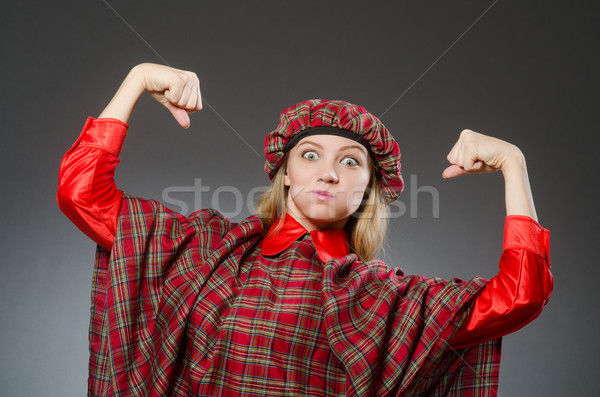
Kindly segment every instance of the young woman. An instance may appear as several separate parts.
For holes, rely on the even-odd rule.
[[[203,209],[187,216],[172,211],[156,201],[140,199],[115,188],[113,176],[132,110],[144,90],[165,106],[185,129],[190,125],[189,114],[202,108],[198,78],[190,72],[153,64],[142,64],[133,68],[103,113],[96,119],[88,118],[81,135],[62,160],[57,197],[60,208],[85,233],[98,243],[92,292],[89,395],[496,395],[501,337],[522,327],[538,316],[554,289],[549,260],[549,231],[538,224],[523,156],[515,145],[465,129],[447,157],[451,165],[442,173],[446,179],[467,173],[503,171],[505,179],[507,216],[499,274],[487,281],[477,277],[467,281],[407,276],[375,259],[386,233],[386,208],[403,190],[398,144],[380,121],[363,108],[343,101],[309,100],[284,109],[278,127],[265,138],[266,169],[273,183],[257,205],[258,213],[235,225],[215,210]]]

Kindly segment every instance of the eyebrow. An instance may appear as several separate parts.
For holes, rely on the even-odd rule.
[[[354,145],[347,145],[340,148],[340,151],[345,150],[351,148],[355,148],[360,150],[364,154],[363,150],[366,151],[366,149],[361,145],[356,144]],[[324,147],[323,146],[315,142],[307,140],[304,141],[297,145],[299,147],[305,144],[311,144],[318,147],[322,149]]]

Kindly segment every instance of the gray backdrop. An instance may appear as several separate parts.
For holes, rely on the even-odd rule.
[[[469,175],[449,180],[441,179],[448,153],[464,127],[514,143],[525,155],[540,224],[551,231],[551,259],[556,291],[538,320],[504,339],[499,395],[507,396],[597,395],[599,318],[595,281],[600,274],[592,249],[598,240],[597,146],[598,29],[596,2],[439,1],[415,2],[305,1],[301,2],[113,1],[16,2],[3,6],[2,17],[2,156],[0,318],[0,394],[8,396],[80,396],[86,393],[88,349],[87,340],[94,243],[77,230],[57,207],[55,197],[60,159],[78,136],[88,115],[98,117],[131,67],[140,62],[166,63],[199,74],[205,109],[193,115],[191,129],[182,130],[167,111],[145,94],[134,113],[116,177],[118,187],[131,194],[165,201],[175,210],[192,210],[215,205],[238,221],[249,214],[248,207],[236,212],[235,190],[245,198],[254,188],[268,185],[262,154],[263,137],[276,126],[282,109],[309,98],[337,98],[360,104],[381,118],[400,143],[406,189],[395,206],[387,251],[380,256],[391,266],[402,266],[407,273],[446,277],[494,276],[501,253],[505,211],[503,174]],[[201,194],[198,185],[210,190]]]

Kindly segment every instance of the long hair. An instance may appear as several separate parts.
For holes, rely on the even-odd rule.
[[[344,228],[348,236],[351,248],[362,262],[374,259],[382,247],[387,233],[389,209],[384,200],[384,196],[377,178],[377,172],[373,163],[369,160],[371,171],[370,181],[365,197],[358,208],[349,218]],[[288,159],[286,155],[282,164],[273,178],[271,186],[260,198],[256,206],[257,213],[264,227],[265,234],[275,222],[287,213],[287,200],[289,188],[284,182],[284,176],[286,172]]]
[[[263,236],[267,233],[272,225],[281,217],[285,216],[287,212],[287,199],[289,188],[284,182],[284,178],[287,168],[287,156],[285,156],[281,166],[273,178],[272,183],[268,190],[262,194],[256,206],[257,213],[263,225]],[[280,227],[273,231],[276,233]]]

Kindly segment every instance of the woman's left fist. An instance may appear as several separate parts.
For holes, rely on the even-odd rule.
[[[484,135],[468,129],[464,129],[461,133],[459,138],[446,158],[452,165],[446,168],[442,174],[442,178],[451,178],[465,174],[474,173],[487,173],[502,170],[511,159],[518,159],[522,154],[518,147],[508,142],[489,136]]]

